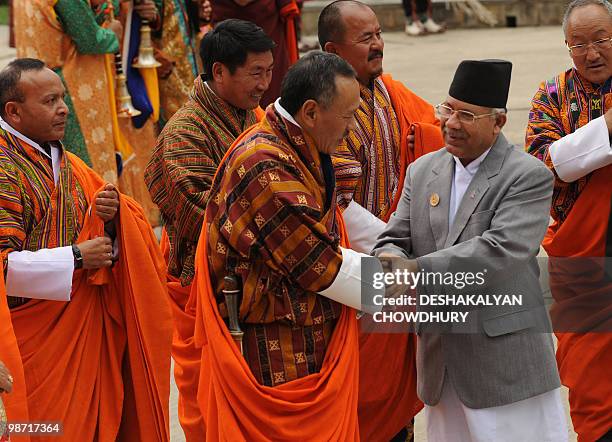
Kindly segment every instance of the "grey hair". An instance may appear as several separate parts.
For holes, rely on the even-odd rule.
[[[568,5],[563,17],[562,26],[563,31],[566,36],[569,19],[573,11],[578,8],[587,6],[592,5],[597,5],[605,8],[612,19],[612,3],[607,0],[573,0]]]
[[[495,113],[496,116],[500,114],[505,114],[507,113],[507,109],[505,108],[492,108],[492,112]]]

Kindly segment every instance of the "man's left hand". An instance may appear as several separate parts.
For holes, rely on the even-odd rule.
[[[119,195],[114,185],[108,183],[105,187],[96,197],[96,213],[105,223],[113,220],[118,211],[119,205]]]

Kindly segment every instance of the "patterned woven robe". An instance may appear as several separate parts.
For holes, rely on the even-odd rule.
[[[199,76],[195,82],[188,101],[170,120],[160,135],[145,173],[145,179],[154,202],[159,206],[171,246],[169,260],[169,274],[180,279],[183,286],[190,284],[194,274],[194,255],[204,217],[206,201],[215,171],[226,151],[239,134],[256,122],[255,113],[234,108],[216,95]]]
[[[380,77],[373,82],[373,88],[361,86],[361,97],[360,106],[355,115],[358,128],[350,132],[345,145],[341,145],[334,157],[336,173],[338,198],[340,206],[346,208],[352,199],[379,218],[385,218],[398,191],[399,176],[400,134],[399,123],[388,93]]]
[[[274,386],[317,372],[321,366],[338,317],[341,312],[341,305],[315,293],[328,287],[337,275],[342,260],[335,214],[336,207],[334,174],[329,156],[318,153],[313,143],[299,128],[283,119],[269,106],[263,121],[246,134],[230,156],[221,165],[212,189],[205,217],[209,225],[208,250],[212,284],[222,315],[227,316],[222,292],[224,276],[235,273],[242,280],[242,298],[239,315],[244,331],[245,357],[256,379],[263,385]]]
[[[526,151],[543,161],[554,171],[548,148],[553,142],[574,131],[594,119],[601,116],[606,110],[612,108],[612,79],[608,79],[603,85],[597,87],[581,77],[576,70],[572,68],[556,77],[541,84],[532,101],[532,106],[529,116],[526,138]],[[570,183],[565,183],[556,176],[553,195],[551,214],[556,221],[563,222],[589,179],[591,174]]]

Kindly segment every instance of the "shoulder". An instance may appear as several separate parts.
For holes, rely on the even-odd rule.
[[[380,77],[387,91],[394,102],[401,101],[416,104],[425,105],[431,107],[431,104],[404,85],[403,83],[392,78],[391,74],[384,74]]]
[[[423,173],[428,173],[439,164],[449,160],[450,155],[444,147],[437,150],[426,154],[420,157],[410,164],[409,168],[411,175]]]
[[[281,168],[285,169],[290,168],[294,168],[299,160],[295,152],[291,149],[278,142],[278,139],[271,133],[254,129],[243,138],[230,155],[227,161],[227,167],[228,171],[233,171],[242,168],[248,170],[256,167],[263,170],[268,169]]]
[[[514,176],[518,179],[520,178],[531,177],[542,180],[550,180],[551,184],[554,182],[554,175],[546,165],[546,164],[534,156],[527,153],[522,150],[518,149],[514,146],[508,147],[508,152],[501,169],[501,173]]]

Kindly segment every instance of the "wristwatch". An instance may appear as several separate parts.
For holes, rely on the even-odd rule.
[[[72,250],[74,258],[74,267],[75,269],[79,269],[83,267],[83,258],[80,250],[78,246],[76,245],[72,245]]]

